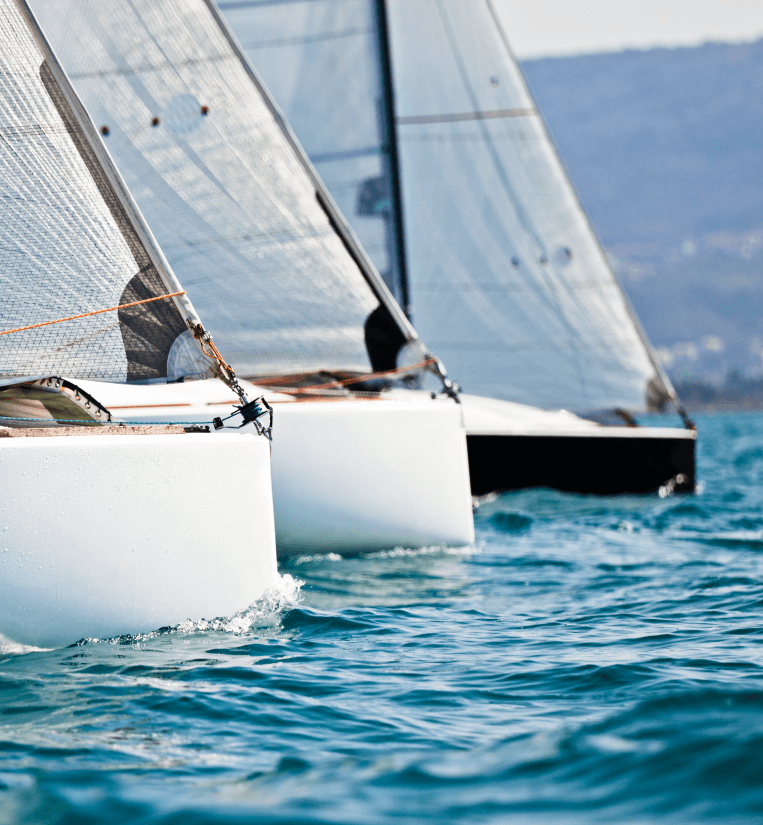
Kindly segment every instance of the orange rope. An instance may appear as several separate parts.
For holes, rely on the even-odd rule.
[[[403,367],[396,368],[392,370],[357,376],[347,379],[312,386],[308,389],[319,389],[330,388],[334,386],[345,386],[354,383],[364,382],[368,380],[390,376],[423,368],[431,364],[437,363],[437,358],[430,358],[423,361]]]
[[[266,377],[258,378],[260,377],[247,378],[259,386],[279,385],[279,387],[290,380],[295,380],[308,377],[315,374],[315,371],[292,374],[280,375],[267,378]]]
[[[361,375],[342,380],[336,379],[327,383],[302,388],[293,387],[290,389],[313,389],[328,388],[366,381],[371,379],[390,376],[401,373],[410,372],[438,362],[436,358],[430,358],[423,361],[402,367],[387,371]],[[306,372],[270,377],[254,377],[247,379],[259,386],[286,386],[283,382],[289,379],[297,379],[314,374]]]
[[[229,365],[225,361],[213,342],[210,338],[207,342],[212,350],[215,359],[222,365],[230,372],[232,373],[232,370]],[[203,350],[203,342],[201,342],[202,348]]]
[[[288,376],[280,376],[262,379],[255,378],[249,379],[259,386],[267,386],[274,391],[295,394],[309,394],[334,389],[352,384],[414,371],[436,363],[437,358],[429,358],[424,361],[387,371],[361,375],[342,380],[336,380],[326,383],[304,387],[299,387],[279,385],[276,383],[287,378],[298,378],[302,375],[310,375],[305,373]]]
[[[223,380],[236,392],[239,393],[240,388],[233,369],[224,359],[212,340],[210,336],[207,335],[206,343],[211,347],[212,353],[207,352],[205,348],[205,344],[203,328],[197,328],[196,338],[199,342],[200,348],[205,355],[212,360],[216,360],[218,365],[217,377],[221,377],[221,369],[228,373],[228,377],[227,381],[223,376]]]
[[[284,394],[292,396],[296,398],[304,396],[304,400],[332,398],[336,400],[345,400],[353,398],[375,398],[379,397],[379,392],[354,392],[351,394],[341,388],[329,389],[300,388],[272,386],[267,388],[270,391]]]
[[[0,336],[33,329],[77,319],[79,319],[99,314],[139,305],[182,295],[186,294],[184,290],[173,293],[151,298],[103,309],[55,320],[22,327],[0,332]]]

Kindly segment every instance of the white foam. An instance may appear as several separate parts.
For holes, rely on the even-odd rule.
[[[331,552],[329,553],[303,555],[295,557],[293,563],[297,565],[314,562],[327,561],[341,561],[343,557],[339,554]]]
[[[0,633],[0,655],[21,655],[32,652],[43,652],[51,648],[44,648],[18,643],[13,641]]]
[[[388,559],[406,557],[411,557],[433,555],[460,556],[470,556],[478,551],[475,545],[468,545],[457,547],[451,547],[443,545],[429,546],[431,547],[411,548],[397,547],[391,550],[373,552],[364,555],[371,558]]]
[[[190,634],[207,631],[215,631],[240,635],[250,631],[271,628],[278,625],[284,613],[300,603],[302,582],[287,574],[279,575],[277,582],[265,591],[262,597],[245,609],[230,617],[220,617],[195,621],[189,619],[169,628],[165,628],[147,633],[115,637],[106,639],[90,638],[82,640],[87,643],[103,642],[113,644],[121,644],[128,640],[138,643],[170,634]]]
[[[266,590],[261,598],[244,610],[231,617],[208,620],[203,619],[197,622],[188,620],[173,628],[174,632],[187,633],[210,630],[238,634],[246,633],[251,630],[272,627],[279,623],[284,612],[296,606],[301,601],[301,589],[303,582],[293,578],[290,574],[279,575],[277,583]]]

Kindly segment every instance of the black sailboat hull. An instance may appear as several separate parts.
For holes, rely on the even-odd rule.
[[[657,493],[664,486],[674,492],[694,492],[696,485],[695,454],[696,441],[693,433],[677,430],[675,436],[650,437],[642,430],[637,438],[624,428],[617,428],[617,433],[592,436],[584,434],[539,434],[535,435],[493,434],[467,434],[467,442],[472,494],[478,497],[492,492],[538,487],[546,487],[568,492],[605,495]]]

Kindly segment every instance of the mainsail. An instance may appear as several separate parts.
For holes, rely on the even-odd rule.
[[[174,269],[181,273],[186,289],[204,313],[206,325],[239,374],[248,376],[281,375],[324,370],[365,372],[421,362],[426,356],[417,336],[355,238],[219,16],[212,0],[36,0],[33,5],[89,113],[106,135],[104,141]]]
[[[200,323],[192,305],[167,264],[24,0],[0,0],[0,98],[4,102],[0,118],[0,281],[4,293],[0,306],[0,379],[66,374],[70,377],[133,383],[161,382],[215,376],[218,366],[205,354],[191,329]]]
[[[222,6],[249,54],[361,238],[384,231],[384,221],[370,219],[362,195],[374,182],[380,192],[393,195],[398,185],[402,230],[395,239],[404,251],[405,267],[399,271],[417,329],[467,391],[550,409],[563,408],[579,411],[658,408],[674,396],[587,220],[488,0],[228,0]],[[344,62],[364,50],[357,72],[370,78],[369,59],[379,67],[377,85],[359,89],[357,78]],[[364,145],[375,149],[376,170],[352,165],[351,152]],[[384,143],[385,100],[393,99],[392,145]],[[389,266],[378,241],[368,248],[381,270]],[[354,136],[377,122],[376,144]],[[388,90],[384,89],[384,68],[389,57]],[[384,164],[385,155],[398,164]]]

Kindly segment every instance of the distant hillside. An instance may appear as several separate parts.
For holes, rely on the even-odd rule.
[[[680,380],[698,376],[719,379],[734,367],[751,376],[763,374],[763,41],[745,45],[711,44],[694,48],[668,49],[525,61],[522,65],[536,99],[590,217],[653,343],[661,350],[667,367]]]

